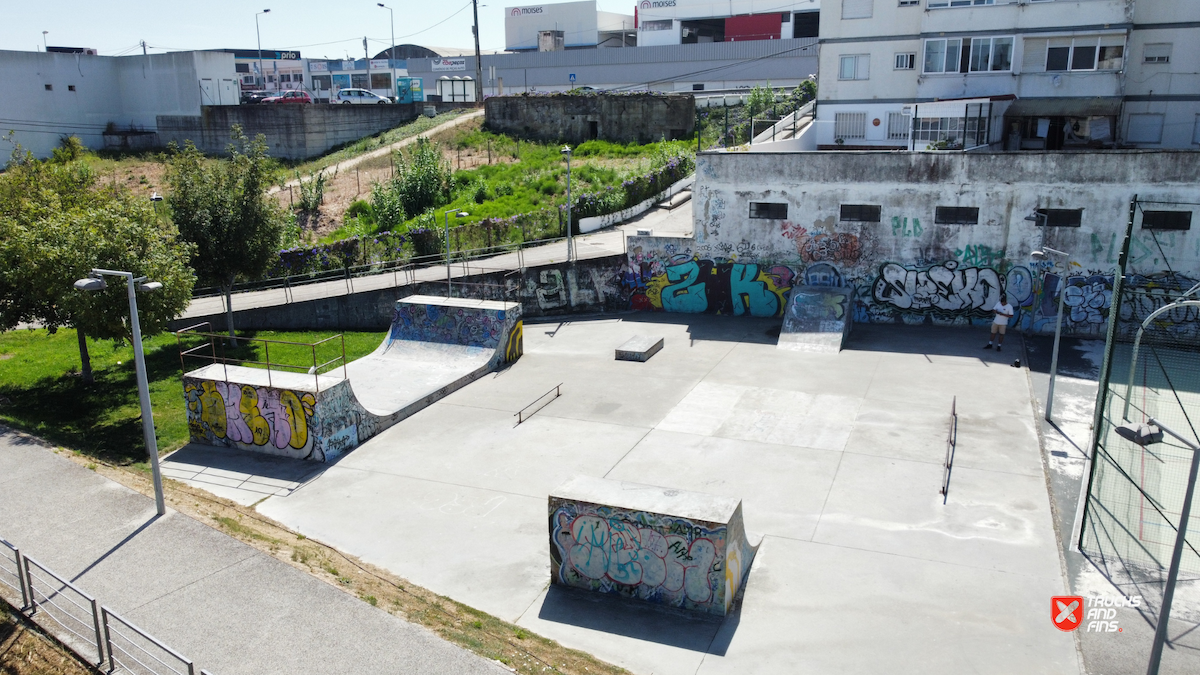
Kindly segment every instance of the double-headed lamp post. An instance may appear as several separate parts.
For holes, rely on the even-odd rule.
[[[571,191],[571,166],[570,162],[572,154],[572,148],[568,145],[564,145],[560,152],[566,158],[567,166],[567,217],[566,221],[567,231],[567,261],[570,262],[573,256],[573,233],[571,219],[572,212]]]
[[[450,250],[449,225],[449,213],[455,213],[456,219],[467,217],[471,214],[467,212],[456,209],[449,209],[444,212],[445,220],[445,243],[447,274],[447,298],[451,297],[451,289],[452,283],[451,279]]]
[[[108,287],[103,278],[105,275],[124,277],[127,283],[128,297],[130,309],[133,348],[145,443],[151,464],[157,512],[160,516],[165,514],[165,507],[155,432],[149,393],[136,298],[136,291],[149,292],[162,290],[162,282],[147,282],[145,277],[135,277],[133,273],[129,272],[100,269],[92,269],[88,277],[74,282],[74,288],[83,291],[99,291]]]
[[[261,44],[261,36],[259,26],[258,16],[262,14],[269,13],[271,9],[265,9],[255,14],[256,30],[256,34],[258,46],[258,54],[259,76],[262,80],[263,91],[266,91],[266,80],[263,66]]]
[[[394,20],[394,11],[383,3],[377,3],[377,6],[388,10],[390,15],[391,31],[392,40],[391,48],[389,52],[389,66],[391,67],[392,83],[392,93],[398,95],[396,80],[396,72],[394,67],[395,51]]]
[[[1147,670],[1147,675],[1158,675],[1163,648],[1167,639],[1168,622],[1184,546],[1186,542],[1186,532],[1192,505],[1193,494],[1200,465],[1200,446],[1170,429],[1153,418],[1149,418],[1148,424],[1126,424],[1115,427],[1117,434],[1138,445],[1144,446],[1161,442],[1164,432],[1172,436],[1184,444],[1192,453],[1189,476],[1166,582],[1164,589],[1163,598]]]
[[[1067,276],[1065,272],[1059,275],[1060,281],[1058,291],[1059,295],[1055,334],[1052,355],[1048,393],[1044,408],[1044,419],[1048,421],[1052,420],[1052,409],[1061,334]],[[1043,245],[1041,249],[1032,252],[1031,256],[1036,260],[1046,260],[1050,254],[1068,258],[1069,254]]]

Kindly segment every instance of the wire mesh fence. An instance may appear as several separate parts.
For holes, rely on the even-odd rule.
[[[1200,439],[1196,426],[1200,421],[1200,297],[1200,284],[1176,270],[1186,253],[1165,241],[1163,233],[1143,227],[1146,205],[1136,202],[1132,205],[1130,226],[1119,264],[1124,272],[1113,279],[1107,342],[1102,366],[1095,421],[1094,451],[1079,545],[1085,553],[1109,561],[1148,570],[1167,568],[1177,536],[1182,506],[1187,491],[1192,450],[1168,434],[1162,442],[1141,446],[1117,434],[1118,425],[1155,422],[1195,441]],[[1182,573],[1200,574],[1200,506],[1193,507],[1180,567]],[[1139,248],[1154,254],[1137,256]]]

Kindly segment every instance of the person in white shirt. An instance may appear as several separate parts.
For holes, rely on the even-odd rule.
[[[989,342],[985,345],[984,349],[993,349],[993,340],[996,340],[995,349],[1001,351],[1009,319],[1014,316],[1014,312],[1013,308],[1007,301],[1006,294],[1002,293],[998,301],[993,308],[994,318],[991,328]]]

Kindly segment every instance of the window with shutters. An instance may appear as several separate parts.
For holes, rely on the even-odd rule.
[[[1172,43],[1157,43],[1144,45],[1144,63],[1160,63],[1165,64],[1170,62],[1172,47]]]
[[[871,18],[873,15],[873,4],[874,0],[843,0],[842,5],[842,19],[852,19]]]
[[[889,140],[904,140],[908,139],[911,125],[911,117],[901,112],[889,112],[888,117],[888,124],[887,131]]]
[[[975,207],[947,206],[940,206],[935,208],[935,224],[977,224],[979,216],[979,209]]]
[[[1128,128],[1125,141],[1132,143],[1161,144],[1164,121],[1164,115],[1160,113],[1129,114]]]
[[[1192,211],[1180,211],[1148,210],[1143,212],[1142,229],[1173,230],[1189,230],[1192,216]]]
[[[835,138],[846,139],[861,139],[865,138],[866,123],[866,112],[839,112],[835,114]]]

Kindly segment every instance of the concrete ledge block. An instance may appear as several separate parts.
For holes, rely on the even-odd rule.
[[[554,490],[548,497],[552,583],[621,596],[674,607],[721,615],[728,614],[748,573],[756,549],[747,542],[739,499],[600,478],[576,476]]]
[[[635,336],[616,349],[615,356],[616,360],[645,362],[664,347],[664,338],[648,336]]]

